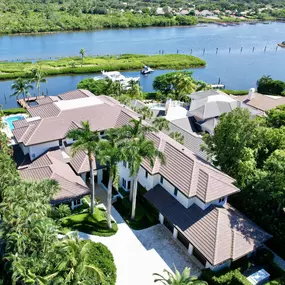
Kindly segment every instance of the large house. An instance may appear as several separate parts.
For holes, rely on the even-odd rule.
[[[167,134],[160,132],[147,134],[148,139],[152,140],[157,148],[165,154],[166,161],[163,165],[158,159],[152,168],[148,161],[143,162],[139,171],[139,183],[147,190],[145,197],[159,212],[158,220],[168,228],[173,234],[174,239],[178,239],[187,249],[190,255],[195,256],[205,267],[217,270],[229,265],[232,261],[249,254],[271,237],[227,203],[227,197],[240,191],[234,184],[234,180],[211,165],[193,152],[190,143],[188,148],[171,139]],[[74,142],[65,136],[70,129],[80,128],[80,122],[88,120],[93,131],[99,131],[103,137],[105,130],[128,124],[131,119],[137,119],[138,115],[127,107],[107,96],[96,96],[85,90],[77,90],[54,97],[48,97],[38,100],[38,105],[28,108],[29,118],[14,123],[15,128],[13,132],[16,141],[25,158],[19,169],[20,174],[24,179],[37,180],[48,178],[56,180],[59,184],[60,191],[51,202],[55,204],[71,200],[73,208],[80,205],[82,197],[90,192],[86,184],[90,176],[87,155],[83,152],[79,153],[73,158],[70,153],[70,145]],[[119,162],[120,186],[129,191],[133,182],[126,162]],[[95,179],[97,184],[102,184],[104,167],[98,164],[94,158]]]

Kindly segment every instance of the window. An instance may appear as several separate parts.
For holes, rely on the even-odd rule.
[[[79,200],[74,200],[73,202],[74,206],[82,205],[81,204],[81,199],[77,199]]]
[[[161,175],[160,179],[160,183],[163,184],[163,177]]]
[[[59,146],[62,146],[63,144],[63,140],[61,138],[59,141]]]
[[[146,169],[145,174],[145,178],[148,178],[148,171]]]
[[[123,177],[122,182],[123,189],[124,187],[126,190],[126,181]]]
[[[219,199],[219,203],[220,203],[225,201],[225,197]]]
[[[128,181],[128,188],[126,189],[130,190],[131,188],[131,181]]]
[[[127,167],[127,162],[125,161],[123,161],[123,166],[126,167]]]
[[[174,196],[177,196],[178,192],[178,188],[176,186],[174,189]]]
[[[104,136],[104,131],[100,131],[100,136]]]

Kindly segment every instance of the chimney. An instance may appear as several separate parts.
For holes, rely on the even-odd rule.
[[[248,98],[246,99],[251,100],[254,98],[255,88],[251,88],[249,89]]]

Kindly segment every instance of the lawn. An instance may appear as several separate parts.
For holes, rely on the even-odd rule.
[[[89,213],[81,213],[72,215],[61,219],[60,221],[62,228],[61,230],[64,234],[70,231],[80,231],[89,234],[100,236],[112,236],[117,232],[118,228],[116,223],[112,221],[112,229],[108,229],[107,224],[106,216],[106,212],[104,209],[96,208],[95,207],[95,211],[93,215]]]
[[[139,230],[144,229],[157,224],[158,222],[158,214],[156,215],[147,208],[146,205],[142,205],[142,203],[138,200],[137,199],[136,211],[136,215],[134,220],[130,220],[131,212],[131,202],[130,202],[128,197],[121,199],[119,198],[113,205],[115,208],[120,214],[129,226],[131,228],[135,230]]]
[[[31,71],[32,69],[39,68],[47,75],[45,76],[52,75],[82,73],[91,73],[100,72],[103,70],[107,71],[118,70],[140,70],[144,65],[148,65],[156,69],[182,69],[199,67],[203,67],[207,64],[205,61],[195,56],[178,54],[152,55],[126,54],[125,55],[115,56],[109,56],[87,57],[82,61],[81,57],[69,57],[56,60],[44,60],[33,62],[0,62],[0,79],[11,79],[19,77],[30,77]]]

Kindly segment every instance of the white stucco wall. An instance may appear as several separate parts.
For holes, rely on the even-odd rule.
[[[146,171],[145,169],[141,167],[139,171],[139,175],[138,180],[141,185],[146,188],[147,191],[151,189],[159,183],[160,175],[156,174],[157,175],[151,175],[149,172],[147,178],[145,177]]]
[[[208,268],[212,270],[213,271],[219,271],[227,267],[230,267],[231,263],[231,261],[229,260],[225,262],[216,266],[212,266],[207,260],[205,268]]]
[[[41,144],[40,144],[29,146],[29,155],[31,160],[33,160],[45,152],[50,148],[54,147],[59,146],[59,142],[57,141],[51,141],[53,142],[49,142]]]
[[[119,182],[119,186],[123,187],[123,183],[122,182],[124,178],[126,181],[126,187],[129,180],[130,181],[134,180],[130,178],[130,172],[128,168],[123,165],[123,162],[120,162],[118,165],[120,181]]]
[[[174,197],[186,208],[190,207],[189,206],[189,198],[185,197],[179,190],[176,197],[174,194],[174,191],[175,187],[165,179],[163,179],[163,183],[161,184],[160,180],[159,183],[168,193],[169,193]]]
[[[65,141],[67,145],[71,144],[75,141],[71,138],[65,138],[63,141],[64,143]]]

